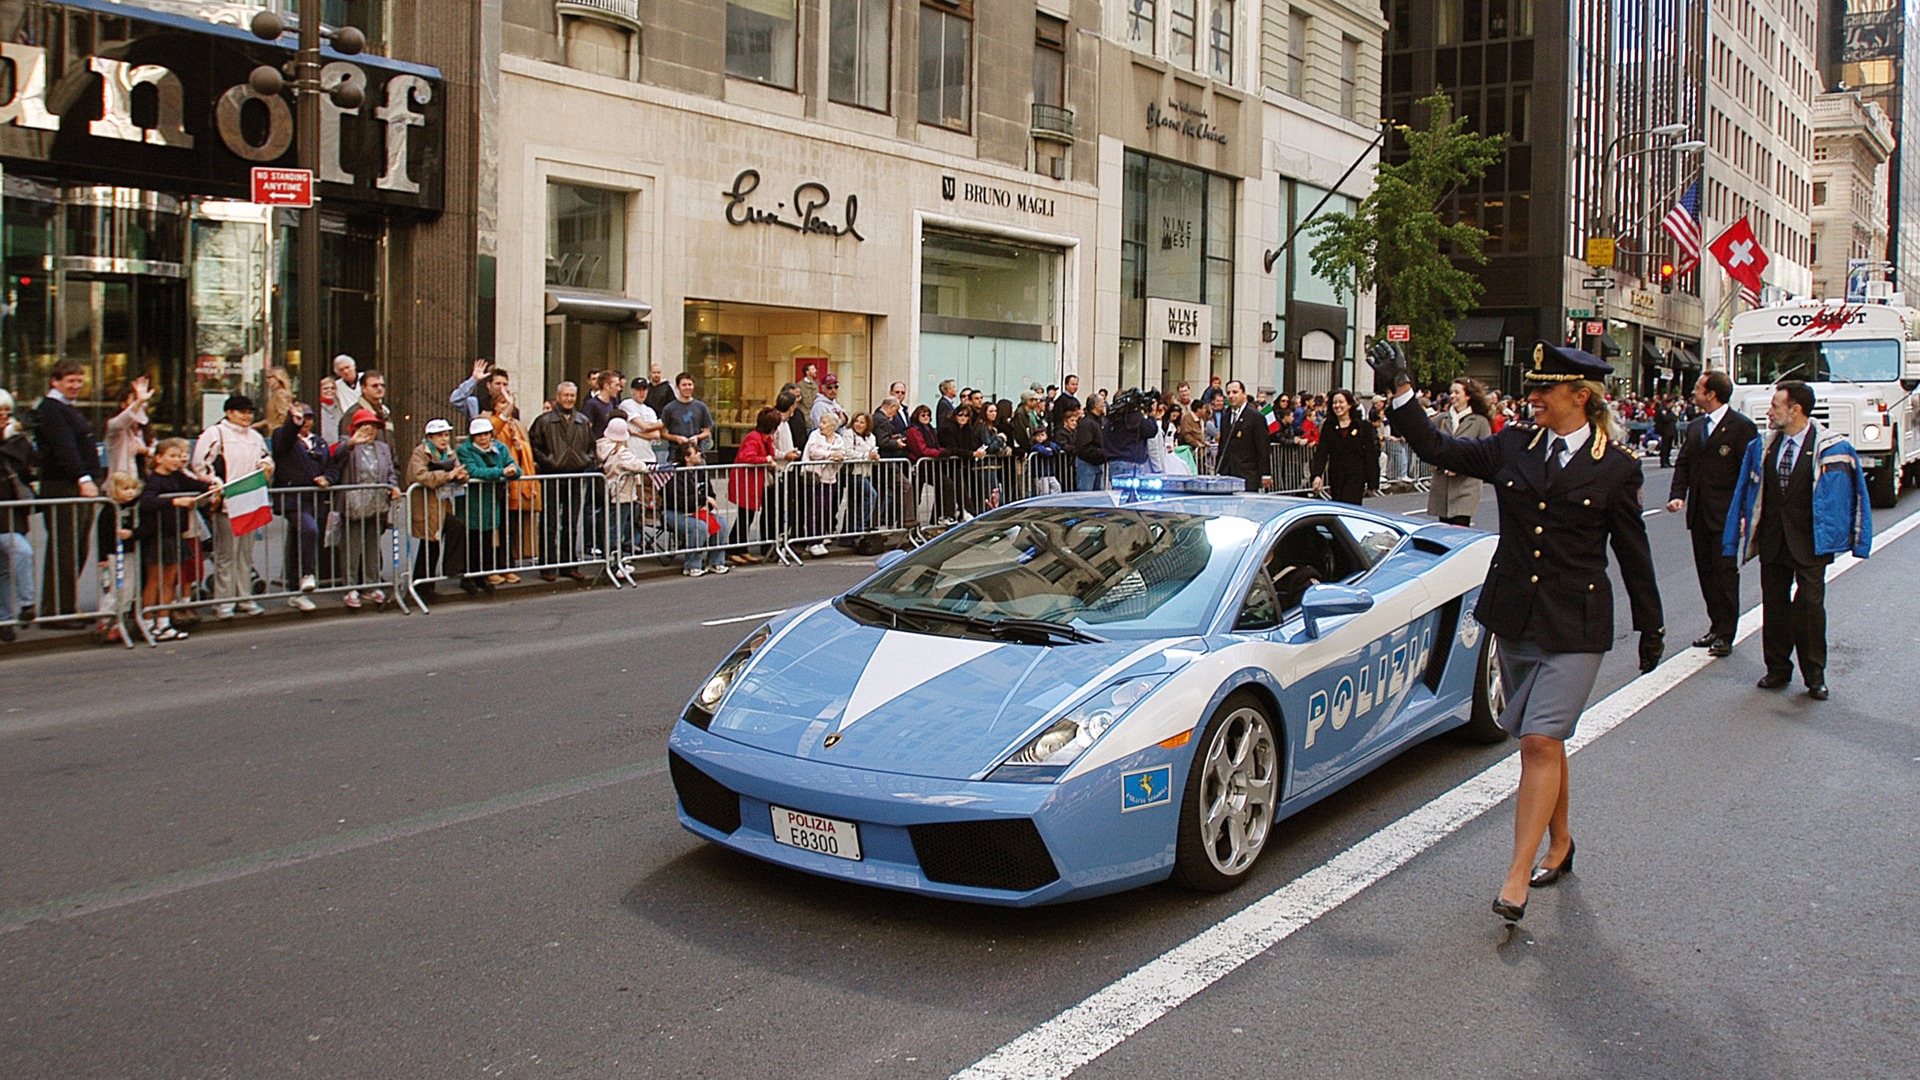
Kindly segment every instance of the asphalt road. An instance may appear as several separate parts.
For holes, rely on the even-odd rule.
[[[160,650],[58,652],[7,658],[0,678],[0,1077],[943,1076],[958,1070],[1345,850],[1512,751],[1433,741],[1293,819],[1248,886],[1217,898],[1161,887],[1037,912],[979,909],[818,881],[705,846],[678,828],[663,760],[666,731],[698,680],[753,623],[704,624],[769,611],[845,588],[868,564],[835,559],[810,566],[438,607],[431,617],[363,616],[217,630]],[[1117,1045],[1082,1075],[1878,1077],[1913,1076],[1911,1022],[1920,1012],[1919,830],[1920,723],[1909,692],[1920,538],[1905,538],[1830,587],[1833,701],[1757,691],[1758,638],[1686,681],[1575,757],[1577,874],[1534,900],[1523,930],[1509,936],[1486,910],[1511,842],[1509,800]],[[1674,650],[1705,629],[1681,522],[1663,513],[1650,520]],[[1608,658],[1595,698],[1632,679],[1631,648]],[[1881,527],[1920,508],[1910,495]]]

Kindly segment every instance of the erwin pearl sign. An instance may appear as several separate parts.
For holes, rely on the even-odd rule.
[[[54,178],[148,188],[185,194],[248,199],[254,167],[294,167],[295,121],[291,95],[263,97],[248,87],[248,73],[259,64],[284,64],[292,50],[259,41],[244,30],[93,0],[27,0],[25,6],[0,5],[0,157]],[[433,213],[444,208],[445,87],[437,70],[371,56],[348,58],[326,53],[322,84],[352,83],[364,92],[363,107],[348,111],[322,98],[318,194],[323,201]],[[100,43],[92,53],[76,51],[78,42]]]

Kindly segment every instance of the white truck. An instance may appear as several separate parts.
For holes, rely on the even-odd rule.
[[[1816,396],[1815,422],[1846,436],[1861,456],[1873,507],[1893,507],[1903,487],[1920,486],[1920,355],[1920,312],[1906,306],[1880,282],[1865,303],[1796,299],[1770,304],[1734,317],[1728,335],[1729,373],[1735,385],[1734,403],[1766,433],[1766,412],[1776,383],[1793,378],[1810,383]]]

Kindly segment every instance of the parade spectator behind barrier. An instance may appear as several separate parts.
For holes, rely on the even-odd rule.
[[[810,428],[817,428],[814,418],[814,411],[822,384],[818,364],[810,361],[803,365],[801,377],[793,384],[802,416],[807,416]]]
[[[511,523],[511,490],[523,473],[507,447],[495,437],[496,425],[508,422],[484,415],[468,423],[469,440],[458,447],[455,455],[469,475],[464,490],[464,504],[458,512],[465,526],[467,543],[466,566],[470,574],[500,570],[506,563],[499,530],[504,521]],[[462,589],[470,595],[480,592],[494,594],[497,575],[488,572],[484,578],[463,578]],[[511,408],[510,398],[504,406],[498,398],[494,406]]]
[[[321,422],[321,435],[331,444],[336,443],[348,432],[343,432],[344,422],[363,404],[357,363],[352,356],[342,353],[332,359],[331,402],[325,390],[327,384],[323,383]]]
[[[1088,408],[1083,409],[1074,431],[1073,450],[1076,460],[1076,490],[1099,490],[1102,486],[1102,476],[1107,460],[1105,440],[1106,402],[1096,396],[1090,402]]]
[[[714,421],[708,406],[694,396],[694,378],[683,371],[675,379],[676,396],[659,414],[666,428],[666,438],[673,443],[695,442],[704,450],[710,447]]]
[[[253,428],[256,405],[247,395],[234,394],[225,401],[223,420],[200,434],[193,451],[192,468],[199,475],[212,477],[225,485],[259,471],[272,481],[275,467],[263,437]],[[256,579],[253,538],[235,535],[229,516],[216,513],[212,521],[214,573],[212,583],[215,617],[227,621],[237,613],[252,616],[262,614],[264,609],[252,599]]]
[[[424,489],[411,495],[408,508],[413,537],[418,544],[413,571],[415,579],[426,582],[415,587],[420,596],[429,602],[438,596],[433,578],[442,576],[466,582],[466,530],[458,512],[464,485],[471,474],[458,460],[452,448],[453,428],[448,420],[436,418],[426,423],[423,441],[410,453],[402,482],[408,489],[418,486]]]
[[[315,591],[318,582],[321,529],[330,501],[324,493],[309,489],[330,487],[334,464],[330,448],[316,431],[316,410],[298,401],[291,406],[285,422],[272,433],[271,449],[277,491],[273,495],[274,512],[285,522],[285,563],[287,580],[302,593]],[[303,595],[289,599],[289,606],[305,611],[314,610],[313,602]]]
[[[1016,454],[1023,455],[1033,452],[1035,430],[1044,430],[1046,426],[1045,418],[1039,411],[1040,394],[1027,389],[1021,392],[1018,406],[1008,414],[1008,421],[1005,427],[1011,448]]]
[[[848,531],[857,534],[867,533],[873,526],[879,493],[875,480],[875,462],[882,460],[877,441],[872,433],[872,418],[866,413],[855,414],[850,423],[851,451],[848,458],[850,464],[843,469],[846,492]],[[849,539],[848,545],[856,543]]]
[[[936,469],[937,485],[937,523],[953,524],[965,517],[976,516],[982,508],[981,501],[976,494],[968,490],[968,471],[973,464],[987,455],[974,407],[963,402],[939,430],[939,443],[943,457],[954,462]]]
[[[570,381],[560,383],[556,390],[553,409],[534,419],[528,434],[538,474],[574,474],[595,471],[594,440],[588,418],[576,409],[579,387]],[[542,579],[551,582],[559,578],[556,566],[579,561],[579,519],[587,491],[581,478],[552,481],[543,493],[545,502],[541,540]],[[565,575],[576,580],[585,580],[585,574],[576,566],[568,566]]]
[[[839,384],[837,376],[829,373],[820,382],[817,396],[808,409],[809,424],[813,429],[818,430],[823,416],[830,412],[836,416],[837,427],[844,432],[849,426],[849,415],[843,406],[838,402]]]
[[[643,476],[655,468],[650,452],[644,457],[634,451],[631,435],[624,417],[610,417],[605,433],[596,443],[596,457],[606,481],[610,518],[608,560],[616,565],[622,555],[636,553],[636,540],[641,522],[639,516]]]
[[[1473,379],[1464,377],[1455,380],[1449,387],[1448,406],[1435,420],[1435,427],[1444,434],[1463,439],[1482,439],[1494,434],[1488,414],[1485,389]],[[1437,468],[1433,473],[1427,509],[1433,517],[1448,524],[1468,527],[1482,497],[1483,483],[1480,479]]]
[[[747,544],[750,529],[765,507],[767,488],[776,453],[775,436],[784,425],[780,410],[771,406],[760,409],[754,429],[745,435],[735,457],[735,463],[727,478],[729,497],[739,511],[728,540],[733,545]],[[759,563],[772,547],[767,541],[772,534],[770,519],[762,519],[761,543],[757,552],[746,548],[728,556],[729,561],[736,564]]]
[[[386,557],[379,540],[388,523],[391,503],[402,496],[391,448],[383,438],[385,425],[373,410],[364,408],[350,416],[348,439],[335,448],[338,483],[347,488],[338,502],[342,523],[343,572],[350,589],[343,598],[343,605],[356,611],[362,606],[362,585],[375,585],[364,593],[365,599],[378,606],[386,602],[386,593],[376,586],[385,580]]]
[[[1199,413],[1189,383],[1183,380],[1178,385],[1175,398],[1180,411],[1176,429],[1176,437],[1179,444],[1190,448],[1197,457],[1204,455],[1209,441],[1203,419]]]
[[[388,387],[386,377],[383,373],[376,371],[369,371],[362,374],[360,382],[362,397],[361,407],[373,411],[381,421],[380,438],[384,440],[391,439],[388,430],[392,422],[392,412],[386,401]]]
[[[962,402],[960,398],[955,380],[950,378],[941,380],[938,385],[938,399],[932,411],[932,423],[936,430],[946,425]]]
[[[1055,441],[1060,441],[1059,431],[1063,428],[1065,415],[1071,410],[1084,408],[1078,396],[1080,381],[1077,375],[1069,374],[1064,378],[1061,390],[1054,398],[1051,405],[1050,421],[1055,431]]]
[[[0,503],[15,503],[0,512],[0,642],[12,642],[15,637],[14,622],[31,622],[36,594],[33,549],[27,537],[31,530],[31,509],[21,504],[33,501],[33,483],[37,475],[38,453],[23,426],[13,419],[14,400],[9,392],[0,388]]]
[[[1108,409],[1105,425],[1104,446],[1107,464],[1112,476],[1130,476],[1147,470],[1150,463],[1149,443],[1157,433],[1158,426],[1150,411],[1155,393],[1135,389],[1122,392]]]
[[[460,383],[449,396],[449,403],[460,409],[466,422],[492,411],[494,399],[508,388],[510,377],[508,372],[485,359],[475,359],[470,377]]]
[[[850,433],[841,430],[839,410],[828,410],[819,414],[820,425],[810,436],[805,448],[803,469],[808,481],[805,499],[805,519],[802,535],[819,536],[833,531],[842,495],[841,478],[842,464],[853,456],[853,440]],[[830,554],[825,542],[816,542],[807,549],[807,554],[819,557]]]
[[[267,438],[284,423],[291,409],[294,399],[292,374],[285,367],[273,366],[267,368],[263,379],[264,395],[263,407],[264,413],[254,426]]]
[[[113,510],[100,512],[96,521],[95,557],[100,611],[123,614],[130,609],[133,596],[134,568],[126,558],[135,554],[131,545],[135,539],[139,500],[143,487],[140,477],[130,472],[111,472],[102,493],[116,504]],[[94,642],[103,644],[122,641],[118,619],[105,615],[94,625]]]
[[[912,410],[907,436],[908,457],[910,462],[918,462],[924,459],[941,457],[945,454],[939,443],[939,436],[933,421],[933,410],[923,403]],[[912,475],[920,479],[919,487],[914,493],[917,517],[935,521],[939,516],[938,511],[929,501],[931,491],[937,491],[939,486],[935,474],[941,466],[920,467],[914,464],[911,468]]]
[[[691,439],[675,444],[673,460],[675,468],[661,494],[662,519],[683,552],[683,574],[697,578],[707,573],[725,574],[731,568],[714,543],[719,530],[717,504],[701,466],[705,463],[697,442]]]
[[[492,439],[506,449],[519,477],[506,485],[504,517],[500,524],[501,556],[489,565],[502,572],[487,575],[489,584],[518,584],[521,579],[513,570],[514,560],[538,549],[538,518],[544,502],[539,481],[530,479],[537,471],[529,436],[520,419],[516,399],[503,387],[494,398],[492,411],[483,417],[491,422]]]
[[[909,456],[907,444],[907,434],[910,424],[905,411],[903,395],[890,394],[879,403],[870,419],[877,447],[883,460],[906,460]],[[903,383],[894,385],[903,389]]]
[[[662,413],[666,405],[675,398],[675,386],[666,380],[661,366],[657,361],[650,364],[648,378],[649,386],[646,403],[658,416]]]
[[[593,373],[588,380],[590,391],[581,403],[580,410],[588,419],[595,446],[595,468],[602,465],[597,445],[604,436],[609,422],[619,414],[619,397],[626,380],[618,371],[607,370]],[[584,502],[587,540],[583,545],[593,557],[602,555],[600,548],[601,538],[608,534],[604,520],[607,504],[603,478],[596,478],[581,485]],[[616,556],[610,551],[604,553],[611,561]]]
[[[330,446],[338,441],[338,425],[336,389],[336,382],[330,375],[320,379],[318,386],[318,432],[324,442]]]
[[[140,475],[151,450],[147,435],[149,419],[146,407],[154,395],[148,376],[141,375],[124,385],[116,396],[122,407],[106,424],[106,465],[109,471]]]
[[[183,599],[183,578],[195,550],[188,540],[197,534],[197,507],[216,487],[186,471],[192,447],[185,439],[167,438],[156,443],[150,471],[140,497],[140,523],[136,530],[141,571],[143,609],[155,609]],[[156,641],[183,640],[187,634],[173,623],[173,617],[163,611],[150,617],[146,629]]]
[[[647,403],[649,384],[645,378],[634,378],[629,385],[629,399],[620,403],[619,408],[628,428],[630,440],[644,440],[647,444],[647,453],[656,464],[664,464],[666,459],[665,427],[658,415]]]
[[[77,362],[68,360],[57,363],[50,374],[49,390],[36,411],[35,433],[40,461],[41,499],[48,500],[98,497],[98,483],[107,475],[91,426],[76,404],[86,385],[85,369]],[[78,609],[78,573],[88,551],[94,508],[86,505],[68,504],[42,507],[49,538],[40,597],[40,615],[68,616]]]
[[[1332,418],[1321,432],[1311,461],[1312,491],[1317,496],[1328,493],[1333,500],[1360,506],[1367,492],[1376,490],[1379,483],[1379,447],[1375,430],[1362,414],[1352,393],[1343,388],[1334,391],[1330,398]]]
[[[606,371],[600,373],[595,381],[592,391],[581,405],[581,410],[587,415],[596,442],[604,436],[609,420],[620,414],[619,399],[625,379],[618,371]]]

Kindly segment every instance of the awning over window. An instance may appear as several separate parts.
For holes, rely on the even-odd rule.
[[[1465,347],[1494,348],[1499,347],[1504,336],[1504,318],[1495,316],[1465,317],[1456,324],[1453,342],[1456,346]]]
[[[1611,357],[1623,355],[1621,350],[1610,336],[1600,335],[1597,340],[1597,355],[1603,357]]]
[[[1698,370],[1702,367],[1699,358],[1691,353],[1683,343],[1676,343],[1670,353],[1670,360],[1675,368],[1687,368]]]
[[[1668,359],[1654,343],[1651,339],[1643,339],[1642,346],[1642,362],[1654,368],[1667,367]]]
[[[651,315],[651,304],[618,294],[598,291],[550,286],[546,290],[545,312],[549,315],[560,315],[572,320],[634,325],[644,325]]]

